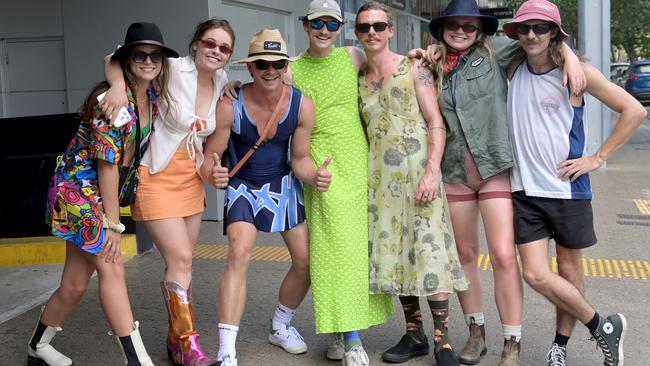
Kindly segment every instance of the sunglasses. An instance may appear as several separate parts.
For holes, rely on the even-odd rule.
[[[208,49],[213,49],[218,48],[221,53],[224,54],[231,54],[233,50],[230,46],[226,45],[220,45],[215,42],[211,40],[199,40],[199,43],[204,47]]]
[[[270,67],[271,67],[276,70],[281,70],[285,68],[287,64],[287,60],[268,61],[264,60],[255,60],[253,63],[258,70],[266,70]]]
[[[455,22],[448,22],[444,24],[444,28],[447,30],[452,31],[456,31],[460,28],[461,28],[463,32],[469,34],[469,33],[473,33],[478,30],[478,27],[470,23],[466,23],[462,24]]]
[[[386,29],[390,24],[391,23],[383,22],[376,22],[371,24],[365,23],[357,23],[355,26],[355,30],[360,33],[367,33],[369,32],[371,27],[373,28],[375,32],[382,32],[386,30]]]
[[[323,29],[321,28],[326,27],[329,32],[333,32],[337,31],[340,27],[342,23],[337,20],[328,20],[326,21],[322,19],[315,19],[310,21],[310,25],[311,29],[318,30]]]
[[[161,63],[164,56],[164,53],[160,51],[156,51],[151,53],[147,53],[142,51],[133,51],[131,55],[131,57],[135,63],[144,63],[148,57],[153,63]]]
[[[550,23],[541,23],[532,25],[524,23],[517,24],[516,32],[522,35],[526,35],[530,32],[531,28],[536,35],[542,35],[547,33],[551,31],[555,26],[554,24]]]

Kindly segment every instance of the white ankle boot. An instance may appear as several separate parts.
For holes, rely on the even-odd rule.
[[[139,331],[139,321],[134,321],[134,329],[128,336],[120,337],[116,336],[111,332],[108,334],[116,337],[121,347],[124,363],[128,366],[155,366],[147,352],[142,341]]]
[[[33,334],[27,349],[28,353],[28,366],[70,366],[73,364],[71,359],[57,351],[55,348],[50,345],[50,342],[57,332],[63,331],[61,327],[46,326],[40,320]]]

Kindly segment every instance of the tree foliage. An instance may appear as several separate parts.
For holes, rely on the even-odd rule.
[[[650,0],[610,0],[611,10],[611,26],[610,30],[612,47],[621,48],[626,52],[629,60],[634,60],[640,57],[645,58],[650,58]],[[577,38],[578,34],[578,29],[577,0],[549,0],[557,5],[561,12],[563,27],[567,33]],[[513,9],[517,9],[525,0],[504,0],[505,4]]]

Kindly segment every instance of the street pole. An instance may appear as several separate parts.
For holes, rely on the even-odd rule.
[[[608,80],[610,77],[610,50],[611,46],[610,31],[611,22],[610,15],[610,0],[578,0],[579,43],[578,48],[582,53],[589,57],[589,63],[603,73]],[[593,154],[598,149],[609,134],[611,129],[611,111],[592,96],[588,96],[586,102],[586,118],[588,125],[588,138],[587,147],[588,153]]]

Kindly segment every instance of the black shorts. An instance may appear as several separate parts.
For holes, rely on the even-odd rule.
[[[528,196],[522,191],[513,192],[515,242],[520,245],[548,237],[553,238],[558,245],[571,249],[583,249],[596,244],[597,240],[594,229],[592,208],[590,200],[558,199],[552,198],[532,197]]]

